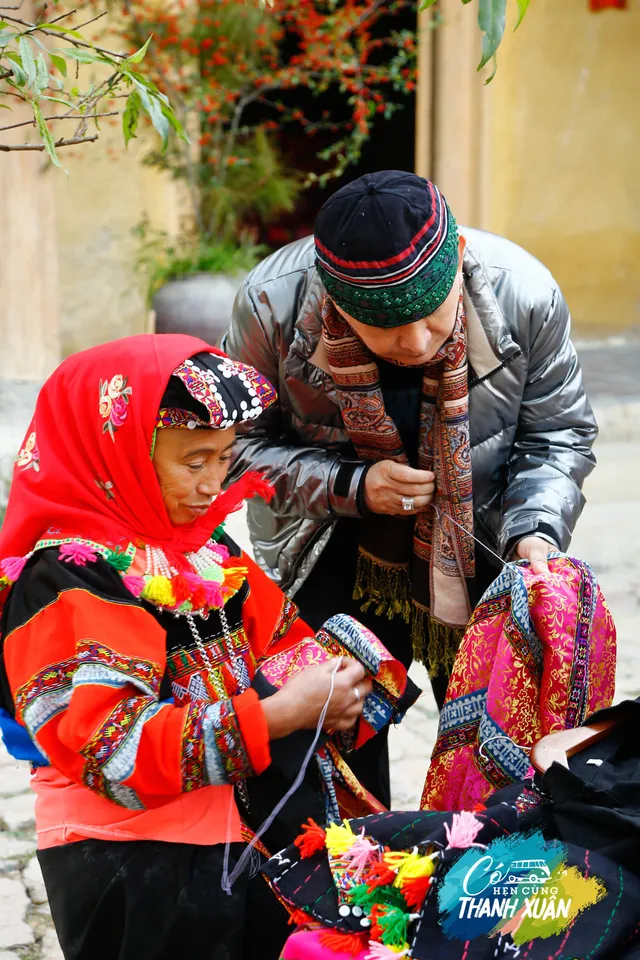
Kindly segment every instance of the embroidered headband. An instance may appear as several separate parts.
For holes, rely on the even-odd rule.
[[[337,191],[321,209],[315,225],[316,266],[326,290],[339,307],[358,321],[374,327],[391,328],[416,321],[433,313],[443,302],[451,291],[458,269],[458,231],[456,222],[442,194],[433,183],[413,174],[399,171],[384,171],[361,177]]]
[[[193,429],[200,427],[226,429],[240,422],[255,419],[276,401],[276,392],[272,385],[253,367],[213,354],[201,352],[184,361],[174,370],[162,399],[156,422],[156,428],[172,428]]]

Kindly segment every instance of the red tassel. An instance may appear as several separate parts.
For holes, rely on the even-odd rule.
[[[325,849],[326,837],[324,829],[317,825],[313,819],[309,818],[308,822],[302,825],[302,832],[294,841],[295,845],[300,849],[301,857],[305,859]]]
[[[332,930],[328,930],[321,933],[319,938],[322,945],[333,952],[340,953],[348,953],[355,957],[365,948],[368,938],[368,934],[348,934]]]
[[[483,803],[479,802],[478,801],[473,808],[473,813],[481,812],[485,811],[487,809],[485,805]]]
[[[265,481],[262,474],[254,471],[249,471],[242,476],[240,480],[230,486],[226,491],[219,495],[207,515],[207,523],[212,529],[216,529],[229,515],[239,509],[245,500],[258,495],[267,502],[271,500],[275,491],[273,486]]]
[[[176,599],[176,606],[178,607],[187,601],[191,599],[192,593],[192,588],[187,579],[182,574],[172,578],[171,584],[175,599]]]
[[[371,940],[381,940],[384,932],[379,923],[379,919],[385,915],[387,907],[382,904],[373,904],[369,912],[369,918],[371,922],[371,926],[369,930],[369,936]]]
[[[627,9],[627,0],[590,0],[590,10],[593,12],[597,12],[608,8],[621,9]]]
[[[384,861],[380,861],[371,865],[367,872],[362,877],[362,882],[365,883],[370,890],[388,885],[392,885],[396,877],[395,872],[390,869]]]
[[[412,912],[416,913],[420,911],[422,907],[427,893],[432,881],[432,877],[424,876],[404,881],[401,890],[404,898],[408,906]]]
[[[291,913],[288,921],[289,925],[300,926],[314,922],[313,918],[300,909],[294,909]]]

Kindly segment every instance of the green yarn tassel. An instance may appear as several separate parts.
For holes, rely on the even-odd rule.
[[[352,903],[359,906],[368,911],[375,904],[380,904],[395,908],[401,909],[406,908],[406,902],[400,890],[391,886],[377,887],[370,890],[367,884],[358,884],[349,890],[349,898]]]
[[[124,552],[120,547],[115,550],[109,550],[105,555],[105,559],[109,565],[110,565],[119,572],[126,572],[131,565],[133,558],[130,554]]]
[[[408,914],[398,907],[390,907],[384,914],[378,918],[378,924],[382,930],[382,941],[385,946],[402,948],[407,940],[407,935],[410,918]]]
[[[215,542],[217,542],[221,539],[225,532],[225,524],[223,523],[216,528],[210,538]]]

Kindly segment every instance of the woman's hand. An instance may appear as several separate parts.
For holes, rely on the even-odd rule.
[[[336,660],[332,659],[318,666],[310,667],[297,674],[275,694],[261,702],[268,725],[270,739],[277,739],[297,730],[306,729],[315,729],[331,688],[331,678],[336,666]],[[365,697],[371,692],[372,684],[365,676],[365,667],[353,660],[343,658],[335,676],[332,694],[324,721],[324,730],[344,731],[354,726],[362,712]]]
[[[406,516],[421,512],[432,502],[435,488],[435,476],[432,472],[415,469],[406,465],[387,460],[383,460],[374,464],[367,471],[364,482],[364,497],[367,508],[373,513]],[[405,510],[402,505],[403,498],[410,498],[414,501],[412,510]]]

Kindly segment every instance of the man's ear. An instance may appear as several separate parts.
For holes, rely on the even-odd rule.
[[[464,251],[466,247],[466,241],[465,236],[459,235],[458,247],[459,253],[459,270],[462,266],[463,258]]]

